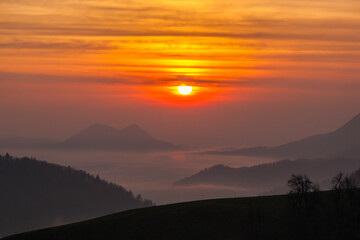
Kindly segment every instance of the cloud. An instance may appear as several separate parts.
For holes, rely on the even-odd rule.
[[[11,42],[0,43],[0,49],[2,48],[19,49],[60,49],[83,50],[112,50],[117,49],[117,47],[108,43],[102,42],[97,41],[97,42],[76,41],[66,42],[28,42],[16,40],[15,40]]]
[[[360,22],[355,10],[360,9],[360,4],[353,0],[318,2],[308,0],[300,1],[275,0],[270,3],[265,0],[240,1],[236,0],[221,1],[217,0],[199,1],[185,0],[180,3],[175,1],[160,1],[128,0],[124,1],[60,0],[29,1],[25,0],[5,0],[0,2],[0,6],[4,11],[0,23],[0,52],[9,59],[0,66],[1,71],[34,71],[42,74],[31,76],[5,76],[12,79],[41,79],[45,81],[84,82],[95,82],[105,84],[160,85],[177,83],[181,80],[204,85],[215,85],[219,87],[260,85],[265,86],[303,86],[290,84],[296,81],[296,74],[301,78],[315,79],[321,86],[323,80],[342,73],[344,77],[353,78],[359,72],[356,64],[360,62]],[[78,72],[88,76],[96,75],[113,76],[101,78],[85,77],[81,78],[55,77],[50,74],[61,74],[60,71]],[[179,79],[178,76],[188,75],[187,79]],[[283,75],[295,80],[289,81]]]
[[[143,84],[143,79],[130,76],[123,75],[116,78],[104,77],[79,77],[63,76],[43,74],[21,73],[4,72],[0,72],[0,82],[8,81],[12,82],[16,81],[21,82],[49,82],[60,82],[69,84],[74,83],[84,83],[84,84],[88,83],[107,84],[107,85],[112,84],[139,85]]]
[[[345,32],[342,35],[332,31],[323,32],[316,32],[316,28],[302,32],[284,32],[283,29],[269,31],[265,29],[246,30],[245,32],[240,30],[232,29],[228,29],[228,31],[224,31],[190,30],[163,30],[147,28],[145,26],[136,28],[136,24],[130,28],[128,24],[120,24],[115,27],[109,26],[100,26],[89,24],[72,24],[52,25],[40,23],[32,23],[17,21],[19,22],[4,22],[0,23],[0,35],[16,36],[18,34],[15,30],[21,31],[25,34],[33,35],[35,32],[37,36],[59,36],[88,37],[203,37],[224,38],[237,39],[260,40],[277,40],[316,41],[333,42],[356,43],[360,42],[360,34],[355,34],[351,31]],[[355,30],[355,27],[349,29]]]

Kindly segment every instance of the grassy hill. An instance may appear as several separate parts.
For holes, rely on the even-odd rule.
[[[278,196],[243,198],[209,200],[183,203],[132,210],[74,224],[25,233],[8,237],[4,240],[23,240],[27,239],[36,240],[64,239],[91,240],[116,239],[154,239],[158,240],[191,239],[219,239],[223,240],[230,239],[328,239],[360,239],[359,189],[348,192],[344,192],[339,195],[334,192],[322,192],[316,193],[311,209],[294,209],[293,198],[286,196]]]

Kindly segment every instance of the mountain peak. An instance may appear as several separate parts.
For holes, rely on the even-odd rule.
[[[348,122],[336,131],[339,132],[345,131],[356,132],[360,132],[360,114],[358,114]]]
[[[116,132],[118,131],[118,130],[112,127],[105,125],[97,123],[95,123],[84,129],[66,141],[74,141],[76,142],[89,141],[92,139],[96,139],[103,138],[107,136],[112,135]]]
[[[120,130],[123,134],[130,135],[133,137],[139,137],[143,138],[144,137],[148,138],[152,138],[146,131],[137,124],[135,123],[133,123],[121,130]]]
[[[360,123],[360,113],[354,117],[350,122],[352,122],[353,121],[358,123],[359,125]]]
[[[166,150],[177,149],[174,145],[168,142],[161,141],[154,138],[138,125],[134,123],[130,125],[123,129],[118,129],[102,124],[97,123],[90,126],[67,140],[63,142],[63,146],[69,148],[93,149],[116,150]]]
[[[352,119],[347,123],[353,123],[360,124],[360,114],[358,114]]]
[[[96,133],[94,134],[103,133],[107,133],[115,131],[118,131],[118,129],[111,127],[107,125],[96,123],[91,125],[82,131],[82,133]]]

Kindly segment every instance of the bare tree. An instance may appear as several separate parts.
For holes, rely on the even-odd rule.
[[[344,180],[345,176],[344,173],[340,172],[337,175],[332,178],[331,183],[331,189],[337,191],[342,191],[340,190],[344,189]]]
[[[298,194],[303,195],[311,192],[315,192],[319,190],[319,186],[318,185],[313,183],[308,177],[309,176],[300,174],[298,175],[292,174],[290,178],[287,183],[290,189],[290,194]]]
[[[345,175],[345,174],[341,172],[334,176],[331,182],[331,189],[334,190],[335,194],[335,206],[337,210],[337,214],[344,213],[344,212],[349,215],[349,213],[357,212],[356,206],[357,200],[357,192],[353,190],[357,187],[356,180],[353,173],[353,175]]]
[[[350,176],[346,176],[344,179],[344,188],[347,190],[353,189],[357,188],[357,185],[354,177]]]
[[[356,181],[354,177],[352,176],[347,176],[343,173],[341,172],[332,178],[331,185],[331,189],[338,191],[347,190],[353,189],[357,187]]]
[[[290,188],[289,195],[291,196],[292,204],[293,202],[295,208],[300,211],[305,210],[306,213],[309,210],[314,207],[315,197],[314,193],[319,191],[319,187],[318,184],[313,183],[308,177],[307,175],[299,174],[298,175],[294,174],[293,173],[287,183],[289,188]]]

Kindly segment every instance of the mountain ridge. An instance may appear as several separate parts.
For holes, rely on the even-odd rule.
[[[253,187],[265,190],[272,187],[277,187],[281,184],[286,182],[287,178],[293,173],[303,173],[313,177],[314,179],[319,181],[330,178],[340,170],[347,171],[354,171],[360,167],[360,159],[342,158],[335,158],[333,159],[303,159],[291,160],[287,159],[270,163],[265,163],[247,167],[234,168],[223,165],[215,165],[209,168],[204,169],[193,175],[179,180],[174,183],[173,186],[191,186],[199,184],[221,185],[228,186]]]
[[[0,147],[13,148],[39,148],[62,149],[77,150],[75,149],[86,150],[99,150],[122,151],[169,151],[178,150],[181,148],[169,142],[156,139],[136,123],[131,124],[122,129],[118,129],[104,124],[95,123],[80,131],[74,135],[63,141],[59,141],[47,140],[46,142],[35,139],[21,138],[17,140],[11,139],[0,140]]]
[[[98,176],[94,176],[84,171],[74,169],[69,166],[63,166],[42,161],[27,157],[17,158],[7,155],[0,155],[0,191],[6,194],[1,194],[0,199],[0,237],[11,234],[83,220],[130,209],[153,205],[151,201],[142,199],[140,195],[134,196],[132,192],[119,185],[107,182]]]
[[[298,158],[316,158],[339,157],[360,157],[360,113],[342,126],[331,132],[311,136],[273,147],[266,147],[264,146],[248,148],[243,148],[235,150],[225,151],[211,151],[203,152],[200,154],[230,155],[237,155],[250,156],[265,157]]]

